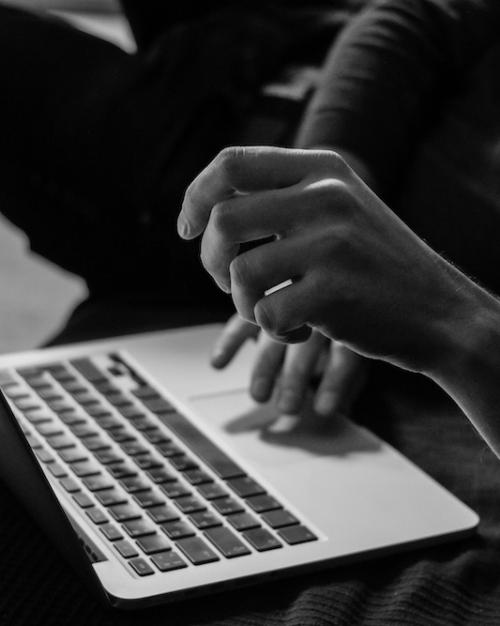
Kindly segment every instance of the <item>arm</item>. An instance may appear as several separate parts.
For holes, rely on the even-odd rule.
[[[326,63],[322,83],[311,103],[297,140],[298,147],[325,147],[337,150],[347,158],[363,178],[386,197],[390,197],[398,187],[398,182],[423,134],[439,119],[440,104],[459,88],[466,73],[497,39],[500,28],[500,4],[495,0],[385,0],[374,2],[346,28]]]
[[[314,329],[365,356],[383,360],[430,377],[454,399],[500,458],[500,422],[497,415],[500,397],[500,303],[423,242],[362,182],[339,156],[329,151],[282,150],[274,148],[229,149],[220,154],[189,187],[178,222],[181,236],[191,239],[202,232],[202,262],[224,291],[229,291],[242,318],[255,322],[277,341],[304,342]],[[239,243],[276,235],[280,237],[239,255]],[[272,293],[268,291],[289,278],[292,284]]]

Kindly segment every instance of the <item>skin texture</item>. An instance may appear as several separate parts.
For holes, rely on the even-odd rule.
[[[383,360],[430,377],[453,397],[495,452],[500,456],[500,427],[495,410],[500,402],[500,303],[426,245],[369,189],[338,154],[328,151],[256,147],[225,149],[189,186],[178,221],[179,234],[186,240],[202,235],[202,264],[224,291],[230,292],[240,318],[257,325],[274,341],[292,343],[306,341],[315,330],[362,355]],[[262,244],[239,255],[240,243],[262,240]],[[282,289],[273,289],[285,281],[290,281]]]
[[[240,318],[236,313],[227,323],[214,347],[211,362],[215,368],[224,368],[247,340],[258,340],[257,354],[251,375],[250,386],[250,395],[258,402],[266,402],[273,398],[279,411],[286,414],[299,414],[305,402],[310,383],[313,378],[319,378],[319,383],[314,395],[313,407],[318,416],[327,417],[339,411],[346,413],[364,380],[366,364],[364,359],[341,344],[331,340],[314,329],[307,341],[289,346],[275,341],[264,333],[260,333],[257,326]]]

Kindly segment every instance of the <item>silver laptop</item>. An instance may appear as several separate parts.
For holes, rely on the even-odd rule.
[[[248,396],[247,385],[255,348],[249,344],[224,373],[212,370],[208,363],[209,352],[221,327],[213,325],[0,356],[0,386],[3,392],[0,421],[0,474],[95,592],[115,607],[140,607],[222,590],[314,569],[462,537],[474,531],[479,517],[390,446],[365,429],[337,416],[326,430],[305,416],[299,421],[276,414],[273,406],[256,406]]]

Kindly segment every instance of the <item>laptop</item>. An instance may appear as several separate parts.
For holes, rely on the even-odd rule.
[[[279,416],[273,405],[255,405],[246,391],[255,348],[249,343],[223,373],[210,368],[208,355],[221,326],[208,325],[0,356],[0,476],[30,511],[96,595],[116,608],[138,608],[218,591],[463,537],[473,532],[478,523],[477,515],[403,456],[367,430],[341,417],[333,417],[327,430],[317,427],[318,421]]]

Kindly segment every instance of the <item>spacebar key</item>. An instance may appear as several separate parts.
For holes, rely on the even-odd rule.
[[[196,454],[222,479],[229,479],[244,476],[245,472],[186,418],[179,413],[176,412],[160,413],[158,416],[163,423],[170,429]]]

